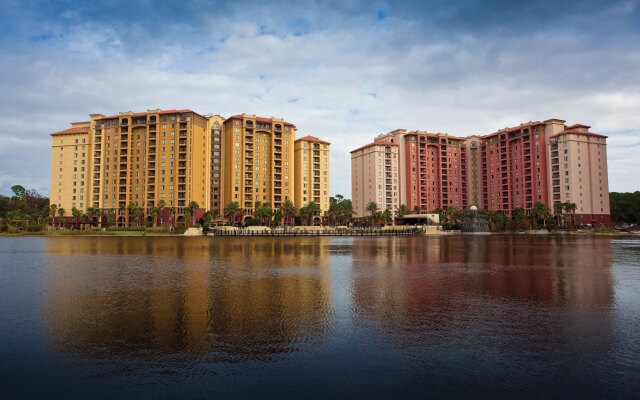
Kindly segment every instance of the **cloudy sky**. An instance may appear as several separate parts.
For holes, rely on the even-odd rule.
[[[591,125],[594,132],[608,135],[610,191],[640,191],[640,0],[520,1],[477,0],[393,1],[236,1],[228,2],[196,1],[164,2],[121,0],[81,2],[1,0],[0,9],[0,193],[8,194],[15,183],[49,194],[51,132],[68,128],[71,121],[87,120],[90,113],[110,114],[131,110],[190,108],[197,112],[227,116],[244,112],[269,117],[282,117],[298,126],[298,136],[314,135],[332,142],[331,170],[332,192],[350,195],[349,151],[372,140],[375,135],[397,128],[416,129],[460,135],[484,134],[523,122],[553,118]]]

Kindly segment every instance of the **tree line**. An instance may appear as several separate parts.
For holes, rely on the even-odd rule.
[[[552,210],[542,203],[537,202],[527,215],[525,210],[521,208],[513,210],[511,218],[500,211],[480,210],[479,215],[487,220],[492,231],[507,231],[537,229],[557,229],[561,227],[572,229],[575,223],[574,217],[577,206],[573,203],[557,203]],[[361,222],[365,222],[373,226],[377,222],[391,222],[393,217],[400,218],[410,214],[420,214],[424,211],[418,205],[411,209],[402,203],[394,214],[389,210],[381,211],[379,205],[374,202],[369,202],[365,208],[371,217],[361,218]],[[445,230],[454,229],[459,229],[463,220],[469,217],[469,211],[453,206],[444,209],[438,208],[432,210],[430,214],[438,214],[440,223]]]
[[[271,226],[290,226],[298,222],[303,225],[313,225],[315,217],[322,217],[320,205],[313,201],[311,201],[298,209],[291,200],[288,199],[283,202],[279,208],[273,208],[270,203],[262,203],[258,200],[253,211],[241,208],[237,202],[230,202],[223,210],[223,216],[230,225],[241,224],[248,226],[262,225]],[[351,221],[353,213],[351,200],[339,195],[330,198],[329,208],[325,216],[325,222],[331,225],[344,224]],[[250,214],[251,218],[243,221],[243,217]]]
[[[613,223],[617,225],[628,224],[640,224],[640,191],[636,191],[632,193],[630,192],[625,193],[613,192],[610,193],[610,204],[611,216]]]
[[[11,189],[13,196],[0,195],[0,232],[15,232],[22,230],[33,232],[42,231],[50,227],[61,228],[70,225],[77,226],[81,224],[95,225],[99,223],[104,227],[117,227],[119,217],[125,216],[129,228],[135,228],[176,226],[177,210],[174,206],[167,207],[163,199],[146,211],[131,201],[128,205],[120,204],[117,214],[111,213],[102,214],[99,208],[89,208],[84,212],[74,208],[68,210],[49,203],[49,199],[32,189],[26,189],[20,185],[13,185]],[[280,207],[274,208],[268,203],[257,202],[253,211],[241,208],[237,202],[231,202],[222,211],[210,210],[196,221],[196,215],[200,205],[194,201],[189,202],[184,212],[185,226],[192,226],[196,223],[205,227],[221,221],[221,216],[228,224],[287,226],[296,224],[313,225],[315,217],[322,217],[319,204],[312,201],[298,208],[289,200],[285,200]],[[487,219],[492,231],[570,228],[579,223],[574,216],[577,208],[575,203],[557,203],[552,210],[542,203],[536,203],[528,214],[522,209],[514,209],[510,218],[499,211],[479,210],[480,217]],[[412,209],[403,204],[395,211],[383,210],[374,202],[367,203],[366,209],[369,217],[354,219],[352,201],[339,194],[330,198],[329,207],[321,223],[331,225],[344,225],[355,223],[374,225],[378,222],[388,223],[412,213],[421,213],[422,209],[417,206]],[[611,218],[614,224],[640,224],[640,191],[631,193],[610,193]],[[454,206],[444,209],[438,208],[430,212],[439,215],[441,223],[445,229],[458,229],[462,221],[469,216],[467,211]],[[249,214],[251,218],[243,220]]]

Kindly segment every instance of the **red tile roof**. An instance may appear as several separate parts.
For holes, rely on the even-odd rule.
[[[319,138],[311,136],[305,136],[301,138],[295,140],[295,142],[301,141],[316,142],[318,143],[330,145],[331,143],[319,139]]]
[[[591,132],[585,132],[579,131],[572,129],[565,129],[565,130],[556,134],[551,136],[551,138],[557,137],[561,136],[565,134],[574,134],[590,136],[603,138],[607,138],[607,136],[598,134]]]
[[[570,130],[576,128],[590,128],[592,127],[587,125],[581,124],[576,124],[569,126],[565,127],[565,129]]]
[[[464,137],[459,137],[441,133],[434,133],[423,131],[413,131],[408,133],[406,134],[408,134],[420,136],[424,136],[436,138],[440,138],[458,140],[464,140],[468,139]]]
[[[511,132],[518,131],[524,128],[537,125],[543,125],[544,123],[539,121],[535,121],[533,122],[527,123],[523,125],[518,126],[504,129],[500,131],[492,133],[485,135],[482,136],[482,138],[490,137],[496,135]]]
[[[351,153],[368,148],[368,147],[377,146],[399,146],[398,144],[389,142],[381,141],[375,141],[371,143],[356,149],[350,152]]]
[[[77,134],[88,133],[89,131],[89,127],[74,127],[65,130],[49,134],[52,136],[61,135]]]
[[[272,119],[270,118],[259,117],[255,117],[255,120],[261,122],[269,122],[267,123],[276,122],[280,122],[278,121],[272,121]],[[232,119],[243,119],[243,115],[239,114],[240,115],[235,115],[228,118],[227,120]],[[286,122],[283,122],[284,125],[293,126],[295,127],[295,125],[291,123],[284,121]]]
[[[168,114],[187,113],[193,113],[198,114],[193,111],[188,109],[183,109],[185,110],[162,110],[158,113],[161,114]],[[119,115],[112,115],[114,116],[109,116],[98,118],[96,119],[98,120],[111,119],[118,118],[121,116]],[[149,113],[145,112],[140,112],[136,113],[132,113],[132,115],[130,116],[136,117],[145,116]],[[125,117],[127,116],[122,116]]]

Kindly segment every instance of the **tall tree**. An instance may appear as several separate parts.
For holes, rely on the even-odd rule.
[[[280,209],[282,213],[283,217],[283,225],[286,226],[290,225],[297,212],[297,210],[293,203],[290,199],[286,199],[281,205]]]
[[[56,204],[52,204],[49,206],[50,212],[49,210],[49,215],[52,216],[53,220],[53,224],[55,228],[56,222],[55,218],[58,207]]]
[[[224,209],[223,211],[224,217],[228,219],[230,224],[233,225],[236,221],[237,216],[242,213],[242,211],[237,202],[230,202]]]
[[[158,212],[160,216],[160,226],[164,226],[164,209],[166,205],[165,201],[161,199],[158,203],[157,208],[158,206]]]
[[[366,210],[371,213],[371,226],[375,225],[374,224],[374,219],[375,215],[379,208],[379,207],[376,202],[371,201],[373,202],[369,202],[366,207]]]
[[[152,217],[153,221],[153,227],[155,228],[157,225],[157,219],[159,212],[159,208],[154,206],[153,206],[149,209],[149,213]]]
[[[175,215],[176,209],[174,206],[170,206],[168,210],[169,212],[169,222],[171,226],[175,226]]]
[[[192,227],[193,221],[195,218],[196,213],[200,206],[199,205],[196,201],[191,201],[188,206],[187,208],[190,216],[190,220],[191,224],[190,224]]]

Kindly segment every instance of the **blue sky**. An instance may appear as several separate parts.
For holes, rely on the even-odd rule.
[[[1,1],[0,6],[0,137],[0,193],[8,194],[15,183],[49,194],[50,133],[68,128],[70,122],[86,120],[91,112],[110,114],[120,111],[143,111],[149,108],[190,108],[203,114],[212,113],[228,116],[242,112],[283,118],[298,125],[298,136],[314,135],[332,142],[331,170],[332,194],[350,195],[349,151],[372,140],[375,135],[400,127],[463,136],[488,133],[524,122],[554,118],[591,125],[594,132],[608,135],[610,191],[640,191],[640,36],[640,0],[614,1],[425,1],[225,2],[197,1],[165,2],[141,1]]]

